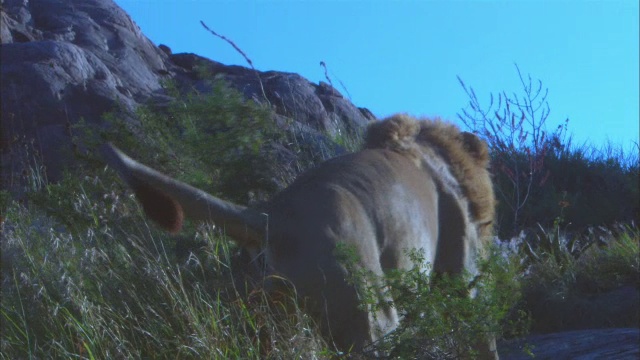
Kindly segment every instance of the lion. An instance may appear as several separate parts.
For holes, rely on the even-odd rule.
[[[292,184],[259,208],[252,208],[228,202],[166,176],[135,161],[108,143],[102,150],[107,162],[134,191],[148,216],[170,232],[179,231],[184,216],[217,224],[253,257],[267,264],[265,276],[276,275],[287,279],[295,288],[296,294],[306,304],[305,309],[317,321],[325,338],[338,349],[360,351],[397,327],[401,320],[394,306],[383,307],[373,314],[363,309],[355,285],[347,281],[348,270],[335,253],[341,244],[354,248],[359,266],[383,280],[385,272],[395,269],[408,269],[413,265],[406,253],[410,250],[420,250],[435,272],[458,274],[467,271],[477,275],[476,260],[490,235],[494,216],[495,198],[488,166],[489,156],[487,145],[479,138],[439,119],[417,119],[400,113],[370,125],[361,151],[331,159],[300,175]],[[494,338],[477,349],[483,358],[498,359]]]

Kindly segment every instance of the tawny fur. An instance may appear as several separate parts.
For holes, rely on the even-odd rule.
[[[321,332],[337,349],[360,351],[397,327],[401,320],[395,306],[383,307],[370,313],[362,308],[358,289],[348,281],[349,271],[335,253],[339,244],[356,250],[359,266],[383,281],[385,272],[412,268],[413,264],[405,251],[413,249],[421,251],[432,266],[428,271],[453,274],[477,274],[476,257],[482,253],[483,241],[490,235],[495,203],[488,166],[489,160],[487,146],[482,140],[438,119],[420,121],[406,115],[396,115],[369,126],[364,150],[329,160],[302,174],[288,187],[257,210],[217,198],[138,163],[111,145],[104,146],[105,159],[136,192],[146,212],[167,229],[175,231],[180,227],[182,214],[194,220],[209,221],[218,225],[252,256],[252,264],[266,264],[262,269],[266,280],[273,275],[288,280],[295,288],[296,294],[319,325]],[[486,344],[478,344],[479,358],[496,359],[495,340],[489,335]],[[394,301],[386,295],[378,294],[386,301]]]
[[[491,176],[488,170],[490,157],[487,144],[472,133],[462,132],[456,125],[445,122],[438,118],[432,119],[417,119],[404,114],[396,114],[382,121],[371,124],[368,128],[365,140],[365,147],[370,149],[383,148],[394,150],[412,157],[417,166],[425,167],[425,158],[439,157],[448,165],[448,169],[455,178],[454,182],[460,186],[463,194],[468,200],[471,214],[474,220],[481,229],[481,235],[484,239],[491,234],[491,227],[495,214],[495,199],[493,191],[486,191],[492,188]],[[445,170],[445,174],[437,174],[445,179],[447,175]]]

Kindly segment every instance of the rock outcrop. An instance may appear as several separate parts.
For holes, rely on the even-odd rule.
[[[157,46],[142,34],[141,30],[122,9],[111,0],[57,0],[37,1],[5,0],[0,11],[2,122],[2,187],[6,188],[18,182],[21,174],[25,172],[25,162],[34,150],[41,156],[49,180],[57,181],[63,168],[73,162],[71,126],[81,119],[89,123],[99,123],[103,114],[116,108],[130,113],[139,105],[166,100],[167,96],[162,86],[164,80],[174,80],[186,86],[201,87],[203,82],[198,76],[198,68],[206,67],[210,75],[224,77],[231,86],[239,90],[249,99],[270,104],[279,118],[286,117],[311,132],[334,134],[338,131],[357,129],[375,118],[368,110],[357,108],[337,91],[325,83],[314,84],[296,74],[272,71],[260,72],[238,66],[229,66],[192,54],[173,54],[167,45]]]
[[[573,331],[530,336],[525,339],[500,343],[499,348],[501,358],[512,360],[527,360],[534,359],[538,360],[553,359],[603,359],[634,360],[640,358],[640,332],[638,328],[615,328],[611,329],[597,329]]]

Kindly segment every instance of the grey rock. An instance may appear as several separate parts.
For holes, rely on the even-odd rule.
[[[167,56],[147,39],[124,11],[111,1],[95,0],[69,0],[27,1],[6,0],[2,8],[1,94],[2,106],[2,188],[10,187],[25,170],[23,165],[29,155],[22,151],[24,144],[33,142],[51,180],[58,179],[64,166],[72,162],[71,125],[82,119],[91,122],[98,122],[102,114],[118,105],[129,112],[154,92],[160,91],[163,77],[158,70],[166,69]]]
[[[535,360],[552,359],[608,359],[631,360],[640,358],[640,330],[636,328],[616,328],[612,329],[592,329],[530,336],[524,339],[500,343],[498,348],[502,359],[516,360],[537,359]],[[528,355],[524,348],[529,348],[535,357]]]
[[[584,292],[570,294],[560,298],[540,299],[529,298],[531,314],[534,321],[532,331],[538,333],[550,333],[569,330],[578,330],[598,328],[625,327],[637,326],[640,322],[640,290],[637,286],[627,285],[615,288],[608,291],[593,293]]]
[[[278,115],[284,116],[302,124],[308,125],[317,130],[327,132],[334,135],[342,130],[349,131],[360,129],[371,121],[375,121],[375,117],[369,110],[358,108],[340,94],[337,90],[322,82],[317,85],[312,83],[298,74],[273,71],[262,72],[239,66],[229,66],[192,54],[175,54],[170,56],[171,61],[184,70],[183,75],[190,79],[198,79],[197,71],[204,71],[214,77],[222,77],[233,87],[240,91],[248,99],[252,99],[261,103],[268,103]],[[195,87],[200,90],[206,90],[206,85],[201,81],[196,81]]]
[[[542,302],[533,308],[531,314],[535,324],[533,328],[534,335],[518,340],[505,341],[498,345],[502,359],[532,359],[524,350],[530,347],[536,359],[640,359],[640,329],[639,316],[640,300],[638,288],[632,285],[623,285],[605,292],[598,293],[573,295],[568,298]]]
[[[168,46],[156,46],[142,34],[139,28],[123,10],[111,0],[41,0],[37,1],[5,0],[0,10],[1,59],[0,63],[2,114],[2,188],[10,188],[24,180],[22,175],[34,170],[31,165],[34,151],[44,166],[42,170],[50,181],[58,181],[64,168],[72,164],[76,144],[72,143],[73,127],[80,119],[99,127],[103,113],[118,109],[126,119],[133,119],[132,113],[139,104],[166,103],[169,99],[162,86],[164,80],[173,80],[186,89],[207,90],[207,81],[200,77],[203,68],[214,77],[222,77],[248,99],[267,104],[280,116],[319,132],[321,137],[338,134],[343,131],[357,131],[375,118],[368,110],[356,107],[328,84],[313,84],[297,74],[272,71],[260,72],[240,66],[229,66],[192,54],[172,54]]]

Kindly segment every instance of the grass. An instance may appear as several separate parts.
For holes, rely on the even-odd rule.
[[[211,227],[193,228],[179,238],[169,236],[147,223],[134,199],[117,195],[126,192],[117,185],[105,185],[96,179],[85,178],[77,189],[67,192],[74,207],[68,217],[97,219],[89,226],[64,224],[36,207],[27,208],[16,202],[10,203],[3,226],[2,261],[2,358],[106,358],[111,357],[196,358],[327,358],[333,353],[318,335],[311,320],[292,303],[276,303],[260,290],[246,291],[246,282],[252,280],[239,275],[240,260],[233,256],[236,249]],[[553,299],[565,298],[564,308],[588,294],[604,293],[622,285],[637,286],[639,262],[639,233],[636,227],[621,227],[605,245],[591,247],[580,256],[561,266],[551,257],[531,266],[515,288],[504,285],[504,278],[492,284],[503,284],[500,288],[484,291],[485,296],[513,295],[513,291],[521,291],[526,299],[546,305],[546,312],[552,312]],[[403,297],[397,306],[406,317],[420,321],[407,323],[379,345],[390,354],[448,354],[441,349],[475,333],[476,326],[487,327],[480,303],[461,299],[462,303],[452,303],[450,296],[432,290]],[[416,316],[416,309],[422,310],[433,307],[434,311],[428,314],[457,314],[460,307],[475,316],[462,321],[457,317],[449,318],[463,327],[444,337],[436,336],[447,323],[442,319]],[[393,287],[398,291],[410,291],[419,282],[430,283],[413,270],[396,274],[410,279]],[[546,328],[560,330],[567,319],[558,316],[555,324],[545,324]],[[96,198],[87,195],[87,189],[102,189],[104,196]],[[179,251],[178,242],[187,242],[187,251]],[[516,266],[520,260],[511,258],[508,266]],[[502,307],[498,311],[507,312],[515,310]],[[631,318],[628,327],[636,324]]]
[[[545,333],[589,328],[636,327],[640,320],[638,290],[640,286],[640,230],[633,224],[624,225],[618,224],[604,237],[597,239],[592,235],[580,236],[578,241],[566,234],[560,233],[558,250],[549,251],[550,247],[533,246],[534,258],[529,255],[530,250],[519,253],[524,263],[522,283],[523,298],[515,308],[530,314],[532,318],[532,332]],[[568,244],[593,242],[592,246],[587,247],[581,252],[572,251]],[[521,249],[531,247],[520,246]]]
[[[236,250],[213,229],[205,227],[193,230],[184,236],[197,239],[199,246],[180,257],[175,250],[176,239],[163,234],[147,223],[133,199],[115,195],[123,190],[104,186],[105,199],[90,198],[79,189],[68,193],[73,199],[76,215],[95,217],[98,225],[73,229],[40,211],[13,202],[8,209],[3,227],[2,339],[1,346],[2,358],[183,358],[307,358],[307,354],[320,353],[325,346],[315,332],[313,323],[299,310],[294,310],[293,316],[279,316],[283,303],[272,302],[267,295],[258,290],[246,294],[245,278],[233,269],[240,265],[232,255]]]
[[[51,211],[32,202],[26,206],[15,201],[10,202],[3,225],[2,260],[2,339],[0,343],[1,358],[196,358],[229,359],[331,358],[336,353],[319,335],[312,320],[297,307],[291,295],[275,299],[262,291],[257,280],[239,269],[246,267],[232,243],[212,227],[189,225],[186,232],[178,237],[169,236],[147,222],[134,198],[116,182],[106,172],[100,176],[65,181],[42,188],[40,192],[51,195],[52,206],[59,205],[67,214],[52,216]],[[421,291],[397,303],[404,317],[416,319],[379,343],[379,349],[393,357],[417,353],[451,354],[446,349],[455,345],[461,354],[460,341],[478,336],[474,329],[489,331],[486,315],[492,311],[506,311],[503,300],[500,310],[486,308],[498,293],[512,295],[513,291],[487,290],[475,301],[463,296],[459,302],[451,302],[450,293],[417,287]],[[416,282],[430,283],[420,265],[406,273],[396,271],[390,281],[406,292],[415,287]],[[455,322],[457,330],[433,343],[428,334],[436,335],[443,329],[452,329]],[[410,346],[417,333],[421,335],[420,347]],[[466,281],[457,281],[454,285],[466,289]],[[450,317],[436,317],[436,313],[447,313]],[[57,194],[64,194],[65,203],[61,203]],[[424,312],[425,306],[433,307],[433,311]],[[430,317],[420,315],[415,311],[429,313]],[[494,322],[490,331],[497,331]]]
[[[137,203],[103,165],[88,152],[59,184],[47,184],[37,160],[32,165],[26,194],[19,202],[2,193],[2,286],[0,358],[247,358],[329,358],[336,355],[317,333],[315,324],[296,306],[292,295],[274,299],[260,290],[259,281],[239,270],[246,266],[236,247],[214,228],[190,224],[179,238],[161,232],[144,218]],[[331,138],[304,138],[305,133],[272,128],[267,110],[246,101],[220,84],[212,83],[212,96],[188,95],[160,109],[142,107],[136,124],[123,124],[113,113],[108,126],[100,131],[82,127],[74,129],[86,149],[106,140],[115,140],[149,165],[207,190],[244,203],[252,200],[251,193],[262,193],[265,198],[274,191],[273,178],[283,187],[299,172],[321,160],[333,156],[339,150],[325,146],[332,141],[349,150],[357,146],[359,140],[339,133]],[[578,301],[586,294],[601,294],[624,285],[638,287],[639,255],[639,232],[635,226],[613,231],[609,241],[574,256],[561,236],[546,238],[553,255],[537,252],[534,260],[525,261],[524,254],[513,251],[494,261],[476,302],[462,296],[453,300],[446,291],[417,285],[431,283],[421,275],[421,264],[407,272],[394,273],[390,279],[396,290],[406,292],[396,306],[409,321],[377,345],[389,357],[437,354],[448,355],[446,348],[470,343],[470,336],[489,332],[504,333],[510,319],[519,319],[522,311],[536,315],[536,306],[548,309],[551,300],[562,298]],[[575,178],[607,178],[604,187],[631,183],[638,164],[624,159],[617,163],[607,157],[584,160],[581,152],[566,155]],[[273,142],[298,156],[286,169],[275,168],[279,154],[262,150]],[[542,199],[531,207],[552,214],[557,208],[557,199]],[[571,194],[568,207],[585,200],[589,193]],[[483,315],[497,319],[508,314],[518,315],[488,326]],[[544,324],[549,329],[560,329],[567,324],[560,316],[555,324]],[[517,302],[513,296],[523,292],[526,302]],[[443,317],[425,317],[425,308],[432,314],[448,315]],[[554,187],[554,197],[563,193]]]
[[[589,251],[577,261],[576,278],[576,286],[586,292],[602,292],[607,291],[622,285],[640,285],[640,279],[638,276],[640,273],[640,230],[636,227],[632,225],[622,225],[618,225],[619,232],[598,250]]]
[[[256,279],[242,276],[242,258],[234,255],[238,250],[213,228],[189,225],[186,232],[178,237],[169,236],[147,222],[137,204],[110,172],[102,169],[92,176],[70,176],[60,183],[35,188],[26,204],[11,200],[4,214],[2,252],[2,338],[0,344],[1,358],[106,358],[110,357],[195,358],[328,358],[335,354],[318,334],[312,321],[288,298],[275,301],[249,284]],[[463,299],[454,303],[446,292],[420,292],[404,297],[397,306],[407,319],[412,319],[378,345],[390,358],[399,354],[451,354],[443,348],[458,345],[471,334],[503,331],[508,321],[488,327],[483,314],[503,315],[525,311],[535,314],[535,304],[549,307],[558,297],[578,302],[586,294],[603,293],[624,285],[637,286],[639,263],[639,230],[631,225],[613,229],[605,242],[590,247],[578,256],[569,254],[559,257],[542,253],[524,270],[522,255],[513,250],[501,265],[510,272],[493,269],[494,281],[487,284],[477,303]],[[396,274],[394,290],[405,291],[422,288],[415,284],[430,282],[413,269]],[[504,307],[506,296],[522,292],[527,302],[519,308]],[[434,307],[430,314],[449,314],[448,318],[426,317],[415,312]],[[562,329],[568,320],[557,316],[558,324],[545,324],[547,329]],[[459,329],[444,337],[424,335],[443,329]],[[505,303],[516,303],[511,296]],[[492,302],[501,306],[487,308]],[[560,251],[568,251],[567,247],[559,246]]]
[[[560,258],[550,253],[540,254],[536,260],[528,267],[530,287],[552,287],[556,289],[546,291],[551,293],[566,294],[573,292],[598,293],[605,292],[624,285],[638,285],[638,274],[640,274],[640,230],[633,225],[619,225],[617,234],[613,234],[605,241],[599,240],[600,243],[589,247],[580,254],[570,253],[570,249],[565,248],[559,250],[567,255]],[[561,237],[561,242],[570,243],[565,237]],[[584,239],[584,241],[596,241],[592,239]]]

